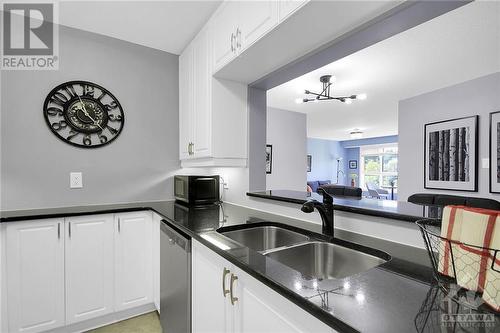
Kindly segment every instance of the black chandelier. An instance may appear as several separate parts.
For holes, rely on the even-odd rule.
[[[337,96],[339,97],[330,96],[330,90],[333,82],[330,82],[332,75],[324,75],[320,77],[320,81],[322,84],[322,91],[319,93],[312,92],[308,90],[304,90],[306,95],[313,95],[317,97],[311,98],[297,99],[297,103],[303,103],[316,101],[329,100],[337,100],[347,104],[351,104],[353,100],[357,99],[362,100],[366,99],[366,94],[362,94],[346,96]]]

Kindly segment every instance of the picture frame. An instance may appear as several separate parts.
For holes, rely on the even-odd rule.
[[[307,155],[307,172],[311,172],[312,168],[312,155]]]
[[[500,193],[500,110],[495,112],[491,112],[489,118],[489,160],[490,164],[489,179],[489,193]]]
[[[349,160],[349,169],[357,169],[358,167],[358,161],[356,160]]]
[[[430,123],[424,125],[424,189],[437,189],[455,191],[462,191],[477,192],[478,188],[478,133],[479,115],[464,117]]]
[[[266,174],[271,174],[272,172],[272,145],[268,144],[266,146]]]

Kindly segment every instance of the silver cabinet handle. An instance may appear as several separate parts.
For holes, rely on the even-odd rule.
[[[237,48],[241,48],[241,31],[238,26],[236,33],[235,40],[236,38],[236,46]]]
[[[225,266],[223,270],[222,281],[222,287],[224,299],[229,292],[230,294],[230,291],[226,289],[226,276],[231,272]]]
[[[121,220],[119,217],[117,223],[118,223],[117,228],[118,226],[118,231],[120,234],[121,230]]]
[[[233,52],[235,51],[234,44],[233,45],[234,39],[234,35],[232,32],[230,41],[231,51]]]
[[[58,223],[57,236],[59,240],[60,238],[60,223]]]
[[[233,305],[238,301],[238,297],[234,297],[233,290],[234,281],[235,281],[239,278],[236,275],[232,274],[231,273],[230,284],[230,296],[231,304]]]
[[[71,237],[71,222],[69,222],[68,225],[68,233],[70,239]]]

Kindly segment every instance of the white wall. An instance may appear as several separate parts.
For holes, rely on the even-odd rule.
[[[489,112],[500,111],[500,72],[441,89],[408,99],[399,102],[399,167],[398,192],[399,200],[405,201],[410,194],[424,192],[492,198],[500,201],[500,194],[489,194],[489,168],[482,168],[481,160],[489,158]],[[479,115],[479,167],[478,192],[465,192],[424,189],[424,124],[439,121],[473,115]]]
[[[266,175],[266,189],[270,189],[305,190],[306,186],[307,172],[307,164],[306,160],[307,150],[307,120],[305,114],[272,108],[267,108],[267,144],[272,144],[272,173]]]
[[[59,71],[1,71],[1,157],[1,195],[0,208],[6,210],[55,207],[137,201],[164,200],[172,198],[172,181],[168,173],[179,168],[178,147],[178,56],[112,38],[60,26]],[[125,119],[124,128],[119,137],[109,145],[95,149],[85,149],[72,146],[57,138],[48,127],[43,116],[42,108],[45,97],[56,86],[69,80],[84,80],[94,82],[106,88],[115,95],[123,107]],[[83,189],[69,189],[69,175],[71,171],[83,171]]]

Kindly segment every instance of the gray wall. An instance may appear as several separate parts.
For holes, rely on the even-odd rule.
[[[273,146],[272,174],[266,174],[266,189],[272,189],[305,190],[307,174],[306,171],[307,139],[307,120],[305,114],[272,108],[267,108],[267,143]]]
[[[178,56],[95,34],[60,27],[60,67],[58,71],[15,71],[1,72],[1,195],[0,206],[2,210],[21,209],[168,199],[172,197],[171,174],[179,168],[178,153]],[[104,147],[96,149],[85,149],[74,147],[61,141],[48,128],[43,117],[42,105],[46,96],[54,86],[70,80],[86,80],[102,85],[115,95],[123,107],[125,120],[123,132],[115,141]],[[69,175],[71,171],[82,171],[84,187],[80,189],[69,189]]]
[[[459,195],[487,197],[500,199],[500,195],[489,193],[489,168],[482,168],[482,159],[489,159],[489,112],[500,111],[500,73],[496,73],[408,99],[399,102],[399,167],[398,192],[399,200],[405,201],[410,194],[420,192],[445,193]],[[423,156],[424,124],[432,122],[462,117],[479,114],[479,176],[478,192],[465,192],[424,189],[423,171],[424,167]]]

